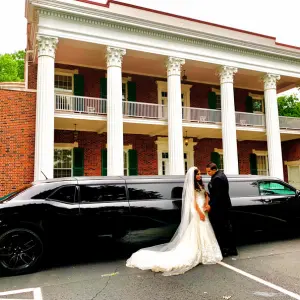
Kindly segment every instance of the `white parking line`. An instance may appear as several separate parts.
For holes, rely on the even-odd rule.
[[[37,287],[39,288],[30,288],[18,290],[13,290],[4,292],[0,292],[0,299],[1,300],[43,300],[41,288]],[[27,299],[21,298],[23,299],[12,298],[14,299],[2,298],[1,297],[2,296],[8,296],[12,295],[12,296],[21,294],[25,294],[23,293],[31,293],[33,294],[33,298]]]
[[[281,287],[266,281],[260,278],[246,272],[227,264],[223,262],[219,262],[219,264],[225,267],[242,275],[260,283],[269,287],[280,292],[293,298],[296,299],[300,300],[300,295],[289,291]]]

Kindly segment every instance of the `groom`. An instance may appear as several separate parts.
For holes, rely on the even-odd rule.
[[[238,255],[233,236],[232,227],[230,219],[229,211],[232,205],[231,200],[229,194],[229,185],[228,180],[225,174],[221,171],[217,169],[217,165],[214,163],[209,163],[206,167],[206,171],[209,176],[211,176],[211,180],[208,185],[210,200],[209,204],[203,209],[209,212],[209,217],[217,238],[220,247],[222,252],[223,258],[231,255]]]

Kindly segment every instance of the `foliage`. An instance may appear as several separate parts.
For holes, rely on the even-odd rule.
[[[290,95],[289,95],[278,97],[277,102],[278,100],[278,107],[279,115],[281,116],[296,117],[300,117],[300,103],[298,97],[294,94]]]
[[[20,51],[10,54],[6,54],[0,55],[0,82],[12,82],[23,81],[24,79],[24,69],[25,51],[21,50]]]

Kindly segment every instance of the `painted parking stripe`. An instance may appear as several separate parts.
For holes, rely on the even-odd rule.
[[[0,300],[43,300],[41,288],[26,288],[28,289],[15,290],[0,292]],[[25,298],[19,299],[15,298],[11,299],[5,298],[1,298],[1,296],[16,296],[25,293],[32,293],[33,297],[34,298],[28,299],[23,299]]]
[[[260,283],[273,289],[278,291],[295,299],[296,299],[300,300],[300,295],[289,291],[281,287],[269,282],[262,279],[246,272],[227,264],[223,262],[219,262],[220,265],[238,273],[242,275]]]

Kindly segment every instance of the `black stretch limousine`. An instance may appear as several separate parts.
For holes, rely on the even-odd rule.
[[[86,177],[54,179],[36,182],[20,190],[0,198],[0,273],[19,274],[35,271],[41,263],[48,246],[71,239],[111,237],[112,239],[129,243],[155,243],[168,241],[175,231],[180,221],[181,198],[184,176],[131,176],[129,177]],[[232,211],[232,217],[235,230],[244,233],[262,230],[274,230],[288,228],[299,228],[300,222],[300,200],[299,192],[291,186],[275,178],[256,176],[241,175],[237,176],[229,176],[231,197],[233,206]],[[207,175],[202,177],[206,186],[210,179]]]

